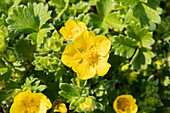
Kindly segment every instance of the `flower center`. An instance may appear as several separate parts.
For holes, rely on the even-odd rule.
[[[99,59],[99,53],[98,55],[97,51],[93,50],[91,50],[87,51],[84,55],[84,59],[91,65],[94,65],[98,63]]]
[[[123,111],[127,111],[130,107],[130,103],[129,100],[128,100],[125,98],[119,98],[117,102],[117,108]]]

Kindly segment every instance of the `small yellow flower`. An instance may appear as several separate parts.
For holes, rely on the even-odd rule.
[[[120,95],[122,96],[118,96],[114,102],[113,105],[113,107],[116,112],[117,113],[136,113],[138,109],[138,106],[136,104],[136,99],[135,99],[130,95]]]
[[[57,103],[54,108],[54,112],[67,113],[67,108],[65,104],[63,103]]]
[[[85,24],[86,23],[80,22],[77,23],[73,20],[69,20],[65,23],[65,27],[62,27],[60,30],[60,32],[63,36],[65,40],[70,39],[71,40],[77,35],[83,31],[88,29],[87,28]]]
[[[4,84],[4,80],[0,81],[0,91],[2,89]]]
[[[95,34],[91,31],[84,31],[75,37],[72,44],[67,45],[61,57],[62,61],[66,66],[71,67],[72,67],[73,71],[75,71],[80,79],[88,79],[94,77],[95,75],[102,76],[106,74],[111,66],[107,61],[109,57],[109,53],[108,53],[111,47],[111,43],[108,39],[107,37],[99,35],[100,36],[95,36]]]
[[[14,103],[12,105],[10,109],[10,113],[46,113],[48,109],[49,109],[53,106],[52,105],[50,101],[44,94],[38,93],[33,93],[29,90],[28,90],[24,92],[21,92],[17,95],[16,95],[14,99]]]

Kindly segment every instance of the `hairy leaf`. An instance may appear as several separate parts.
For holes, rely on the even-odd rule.
[[[123,56],[127,58],[133,57],[132,56],[134,53],[137,46],[137,41],[131,39],[131,38],[123,36],[124,35],[121,35],[113,37],[113,40],[112,47],[115,51],[115,54],[120,54],[118,55]]]
[[[134,9],[129,9],[129,11],[128,11],[125,19],[126,23],[130,23],[132,20],[136,22],[140,22],[142,26],[146,26],[150,28],[149,29],[153,31],[153,29],[154,31],[156,27],[155,23],[160,24],[161,20],[160,14],[162,13],[162,9],[159,7],[158,6],[158,2],[156,2],[153,0],[149,0],[148,3],[140,3],[133,8]]]
[[[123,56],[127,58],[132,58],[131,62],[132,66],[133,69],[137,69],[138,70],[142,68],[146,69],[147,65],[151,63],[151,58],[154,56],[152,52],[151,51],[151,46],[154,42],[153,38],[152,37],[152,33],[147,30],[147,28],[142,28],[140,24],[136,24],[133,22],[127,26],[127,30],[125,32],[127,36],[126,37],[122,35],[116,36],[113,39],[112,47],[115,51],[115,53],[121,55],[119,56]]]
[[[140,43],[138,43],[139,45],[138,46],[146,47],[147,48],[152,48],[150,46],[154,43],[154,39],[152,37],[152,33],[151,32],[147,32],[149,31],[145,28],[141,28],[140,24],[136,24],[132,22],[131,24],[127,26],[127,30],[126,33],[130,38],[134,39]]]
[[[58,93],[65,98],[70,99],[74,98],[75,97],[80,97],[80,95],[76,87],[72,84],[65,83],[61,83],[59,87],[60,87],[61,91]]]
[[[8,28],[10,29],[8,30],[17,31],[23,33],[29,33],[39,31],[39,30],[51,17],[50,18],[51,13],[52,12],[48,11],[48,7],[46,4],[45,7],[43,3],[36,4],[35,2],[34,4],[28,3],[28,5],[26,6],[21,6],[23,5],[18,6],[13,9],[12,10],[10,13],[8,18],[7,19],[7,23],[9,24]]]

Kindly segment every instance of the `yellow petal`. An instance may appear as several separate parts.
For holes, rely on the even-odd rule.
[[[10,113],[24,113],[25,109],[26,110],[23,105],[23,103],[15,103],[14,105],[13,103],[10,109]]]
[[[53,106],[52,105],[50,101],[44,94],[38,93],[34,93],[33,97],[36,99],[39,99],[40,100],[40,104],[44,106],[44,108],[49,109]]]
[[[79,78],[84,80],[87,79],[94,77],[96,73],[96,70],[92,67],[86,62],[81,62],[83,63],[80,63],[76,66],[72,68],[77,74],[77,75]]]
[[[69,32],[66,27],[62,27],[60,30],[60,32],[63,36],[66,41],[69,37],[68,38]]]
[[[86,23],[80,22],[78,22],[78,27],[79,25],[80,29],[85,30],[87,30],[87,28],[85,24]]]
[[[30,90],[26,90],[28,91],[21,92],[15,96],[14,101],[15,102],[17,102],[23,99],[24,98],[28,98],[26,97],[30,96],[31,92]]]
[[[61,59],[63,63],[64,64],[69,67],[71,67],[77,65],[78,61],[79,63],[82,57],[81,53],[71,44],[70,44],[68,45],[67,45],[63,53],[62,54]]]
[[[132,107],[131,113],[132,112],[133,113],[137,113],[138,109],[138,107],[135,103]]]
[[[109,51],[111,47],[111,42],[108,38],[104,36],[99,35],[95,37],[96,46],[99,54],[103,56],[105,56]]]
[[[95,41],[94,39],[95,35],[94,32],[90,31],[84,31],[82,32],[76,36],[73,40],[73,43],[75,47],[81,50],[88,51],[86,50],[90,49],[91,46],[94,45]]]
[[[100,61],[99,59],[98,63],[96,67],[97,73],[98,76],[102,76],[106,74],[109,70],[109,69],[111,66],[107,61],[109,57],[109,54],[108,54],[104,57],[100,57]]]
[[[65,23],[66,28],[67,27],[73,28],[78,27],[78,26],[74,20],[71,19],[69,20]]]

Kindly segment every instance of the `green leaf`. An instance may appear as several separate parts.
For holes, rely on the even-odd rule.
[[[55,51],[59,51],[60,50],[62,45],[63,45],[63,40],[59,38],[59,35],[57,31],[55,30],[52,35],[52,37],[48,39],[46,44],[45,45],[46,47],[50,49]]]
[[[100,28],[102,26],[103,20],[102,18],[95,14],[91,13],[89,15],[90,19],[89,17],[90,21],[89,19],[90,23],[92,23],[93,27],[96,28]]]
[[[154,56],[152,52],[151,51],[151,46],[154,42],[153,38],[152,37],[152,33],[147,30],[147,28],[142,28],[140,24],[136,24],[133,22],[127,26],[127,30],[125,31],[126,37],[122,35],[116,36],[112,39],[112,47],[115,51],[115,54],[117,54],[121,56],[123,56],[127,58],[132,58],[131,62],[132,66],[133,69],[137,69],[138,70],[142,68],[145,69],[147,68],[147,64],[150,64],[151,62],[151,58]]]
[[[22,39],[16,41],[15,48],[15,49],[17,53],[17,54],[21,56],[23,60],[27,61],[32,59],[33,55],[34,51],[35,53],[36,47],[37,46],[30,44],[32,43],[28,40],[22,38]]]
[[[0,52],[4,51],[6,47],[6,39],[8,35],[8,29],[4,26],[0,26]]]
[[[140,2],[147,2],[147,0],[113,0],[119,3],[123,3],[122,4],[127,6],[131,5],[129,6],[134,6],[138,4]]]
[[[148,3],[140,3],[133,8],[134,9],[129,9],[129,11],[128,11],[125,19],[126,23],[130,23],[132,20],[136,22],[140,22],[142,26],[150,27],[148,28],[153,31],[153,29],[154,31],[156,27],[155,23],[159,24],[161,23],[161,19],[160,14],[162,13],[162,9],[158,6],[159,4],[159,3],[153,0],[149,0]]]
[[[70,99],[77,97],[80,97],[79,91],[77,89],[73,84],[63,83],[61,83],[59,87],[60,87],[61,91],[59,91],[59,94],[65,98]]]
[[[17,6],[21,1],[22,0],[0,0],[0,17],[2,13],[8,14],[9,10],[13,7]]]
[[[60,18],[67,9],[69,6],[69,1],[71,0],[50,0],[49,3],[50,5],[55,6],[56,6],[55,9],[58,14],[57,17],[56,17],[53,19],[54,21],[60,19]]]
[[[25,34],[29,33],[39,31],[39,30],[51,17],[50,18],[51,12],[52,11],[48,11],[48,5],[43,6],[45,5],[42,3],[36,4],[35,2],[34,4],[28,3],[28,5],[27,6],[23,6],[21,5],[14,8],[12,10],[10,13],[8,18],[7,19],[7,23],[9,24],[8,28],[10,29],[8,30],[15,31],[23,33],[27,33]]]
[[[44,24],[38,32],[34,32],[28,35],[27,38],[32,41],[30,42],[33,44],[37,44],[37,45],[39,48],[44,41],[44,39],[48,32],[49,32],[54,29],[53,25],[51,24],[47,25],[46,23],[45,26]]]
[[[8,35],[8,29],[6,27],[2,25],[1,27],[0,25],[0,37],[1,37],[5,39]]]
[[[141,25],[139,24],[135,24],[133,21],[131,24],[127,26],[127,29],[125,33],[132,39],[136,40],[137,42],[138,40],[138,46],[146,47],[147,48],[151,48],[151,45],[155,42],[153,38],[152,37],[152,33],[150,32],[148,32],[147,28],[141,28]]]
[[[64,8],[65,4],[64,0],[50,0],[49,3],[50,5],[55,6],[56,6],[56,10],[59,12]]]
[[[8,69],[4,61],[0,58],[0,74],[3,74],[7,72],[8,70]],[[1,82],[1,78],[0,80]]]
[[[2,25],[6,25],[4,26],[8,25],[6,23],[6,17],[3,13],[0,19],[0,26]]]
[[[0,90],[0,98],[1,96],[0,100],[0,104],[1,106],[1,102],[7,99],[9,95],[8,94],[6,90]]]
[[[115,29],[113,30],[119,31],[123,30],[124,26],[123,20],[119,17],[119,15],[113,12],[113,13],[108,14],[104,19],[104,23],[110,28]]]
[[[114,5],[112,1],[113,0],[99,0],[97,3],[96,7],[99,14],[103,17],[104,17],[109,14],[112,10]]]
[[[115,51],[115,54],[117,54],[121,56],[123,56],[127,58],[131,58],[134,53],[137,46],[137,41],[131,39],[131,38],[123,36],[124,35],[120,35],[118,36],[114,36],[113,39],[112,47]]]
[[[34,54],[35,58],[35,60],[31,63],[35,66],[35,70],[40,70],[47,69],[49,73],[50,72],[54,72],[58,70],[55,69],[57,69],[59,64],[60,64],[60,59],[56,57],[57,56],[52,54],[44,55],[46,56],[41,55],[41,53],[37,54]]]
[[[101,28],[99,29],[101,33],[102,30],[102,32],[107,33],[108,31],[108,26],[104,23],[103,18],[102,18],[95,14],[90,13],[89,16],[89,23],[92,25],[93,29],[97,28]]]
[[[138,69],[136,70],[145,69],[147,68],[147,64],[151,64],[151,58],[155,56],[154,55],[149,49],[141,48],[142,49],[137,49],[137,50],[130,63],[132,64],[132,69]]]

